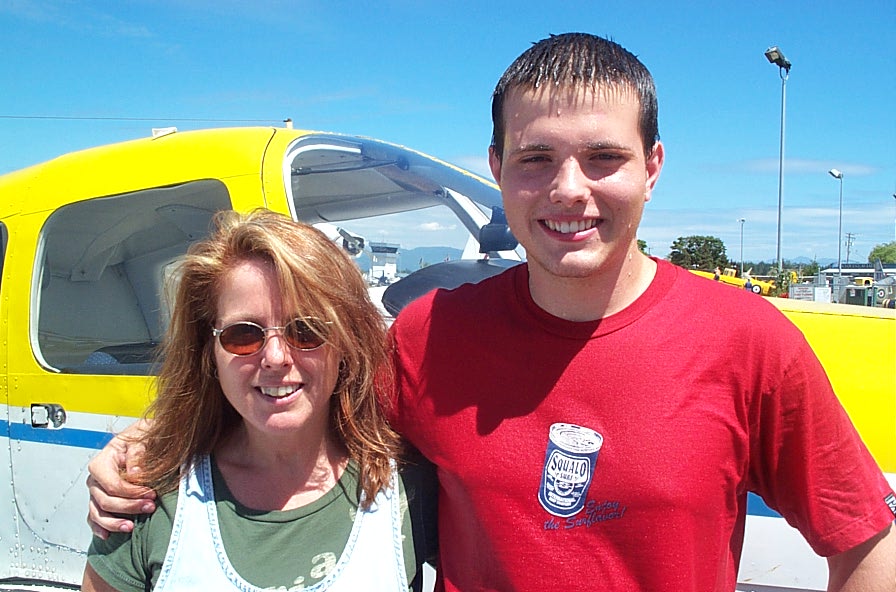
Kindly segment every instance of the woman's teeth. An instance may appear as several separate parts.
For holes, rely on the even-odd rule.
[[[259,387],[259,389],[265,396],[273,398],[283,398],[295,392],[299,388],[296,386],[280,386],[278,387]]]

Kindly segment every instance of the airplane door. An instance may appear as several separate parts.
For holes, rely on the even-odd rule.
[[[4,369],[0,374],[0,456],[3,460],[0,464],[0,506],[7,508],[11,507],[14,497],[12,482],[11,466],[9,461],[10,445],[7,401],[9,392],[8,359],[8,344],[7,333],[9,317],[8,293],[11,289],[11,282],[8,276],[9,270],[8,257],[9,229],[5,221],[0,221],[0,368]],[[0,520],[0,541],[11,542],[17,540],[17,521]],[[8,561],[0,557],[0,574],[6,574]]]
[[[127,194],[75,202],[53,211],[22,215],[18,240],[31,243],[27,255],[16,254],[16,280],[16,296],[8,301],[16,313],[10,315],[7,399],[9,453],[11,472],[12,504],[15,509],[14,532],[2,537],[12,563],[0,577],[80,584],[91,534],[86,524],[87,494],[85,483],[89,460],[116,433],[139,417],[151,399],[156,348],[169,318],[162,292],[175,263],[191,243],[206,235],[213,212],[232,207],[226,186],[219,181],[203,180]]]

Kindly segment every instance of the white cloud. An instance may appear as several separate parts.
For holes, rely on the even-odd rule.
[[[868,176],[879,172],[878,168],[873,166],[854,163],[839,163],[828,160],[821,160],[790,158],[785,157],[784,164],[784,174],[823,174],[833,168],[841,170],[845,176]],[[755,173],[764,173],[777,172],[779,168],[779,159],[754,159],[731,164],[731,170]]]
[[[740,259],[740,218],[745,219],[743,230],[744,259],[751,261],[774,261],[777,253],[777,207],[741,209],[669,209],[655,208],[647,205],[637,237],[646,241],[653,256],[667,257],[671,243],[679,237],[693,235],[707,235],[719,237],[725,245],[729,259]],[[781,247],[782,259],[794,259],[801,256],[823,259],[836,259],[838,247],[839,208],[835,206],[826,207],[785,207],[782,220]],[[847,233],[853,236],[849,250],[850,261],[865,261],[870,250],[878,244],[893,241],[896,234],[896,221],[894,217],[894,203],[879,203],[844,205],[842,226],[843,238],[842,254],[845,260],[847,253]]]
[[[455,225],[450,225],[446,226],[438,222],[426,222],[428,223],[423,223],[418,226],[418,229],[429,232],[433,232],[450,231],[455,229],[458,227]]]
[[[74,4],[57,0],[11,0],[0,3],[0,12],[5,12],[27,20],[44,23],[51,23],[61,27],[86,33],[108,37],[121,37],[135,39],[151,39],[155,37],[152,31],[142,24],[129,22],[101,11],[89,3]]]

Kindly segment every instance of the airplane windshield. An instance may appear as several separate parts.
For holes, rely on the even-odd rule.
[[[463,245],[471,234],[476,236],[481,225],[486,222],[492,207],[501,205],[499,190],[481,178],[406,148],[372,140],[322,134],[302,138],[286,153],[285,176],[294,217],[307,223],[353,221],[353,228],[373,238],[377,237],[413,247],[431,242],[433,232],[439,232],[448,242]],[[387,216],[418,211],[417,224],[397,224]]]
[[[483,258],[478,240],[480,228],[489,222],[493,208],[501,206],[500,193],[495,185],[478,176],[407,148],[369,139],[327,134],[316,134],[300,138],[287,150],[284,162],[284,180],[293,217],[340,235],[357,237],[365,247],[356,249],[353,254],[371,286],[387,286],[412,273],[430,265],[454,260]],[[522,259],[518,252],[492,253],[497,258]]]

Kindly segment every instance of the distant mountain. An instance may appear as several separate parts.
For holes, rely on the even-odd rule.
[[[806,265],[813,263],[813,260],[804,256],[803,256],[792,259],[787,260],[797,264]],[[836,263],[836,259],[820,258],[816,260],[820,268],[824,268],[828,266]]]
[[[415,271],[425,265],[430,265],[450,260],[460,259],[462,255],[461,249],[444,246],[436,247],[419,247],[411,249],[399,249],[398,266],[399,273]],[[363,273],[369,271],[371,264],[369,255],[366,251],[355,261]],[[797,265],[808,265],[814,261],[804,255],[793,259],[783,259],[787,262]],[[832,265],[836,265],[836,259],[824,258],[818,258],[817,262],[820,268],[823,269]],[[775,264],[774,260],[768,263]],[[767,263],[763,261],[759,263]]]
[[[401,250],[399,256],[398,268],[399,272],[407,270],[414,271],[425,265],[430,265],[448,260],[455,260],[461,258],[463,251],[452,247],[420,247],[412,249]]]
[[[426,265],[430,265],[448,260],[453,260],[460,259],[463,252],[462,250],[450,247],[419,247],[411,249],[399,249],[398,262],[397,266],[399,274],[405,271],[415,271]],[[364,252],[360,257],[355,260],[361,271],[366,273],[371,268],[371,261],[368,253]]]

